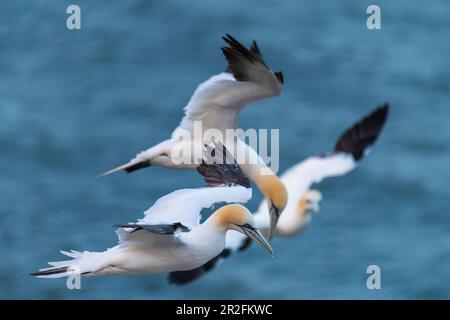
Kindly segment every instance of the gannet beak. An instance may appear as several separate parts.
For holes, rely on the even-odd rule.
[[[248,224],[244,224],[246,225],[240,225],[241,228],[246,235],[257,242],[273,256],[274,256],[274,252],[272,248],[268,242],[263,236],[258,229]]]
[[[276,228],[279,218],[280,214],[278,208],[272,204],[269,210],[270,220],[270,225],[268,239],[269,237],[269,241],[272,241],[273,236],[275,232]]]

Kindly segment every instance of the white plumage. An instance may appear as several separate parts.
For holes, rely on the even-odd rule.
[[[224,249],[226,229],[222,230],[215,226],[212,217],[200,225],[200,213],[203,208],[208,208],[217,203],[227,202],[247,202],[251,197],[251,189],[240,186],[188,189],[177,190],[157,200],[153,206],[146,211],[144,217],[130,227],[123,227],[116,230],[119,241],[118,245],[103,252],[70,252],[60,251],[64,254],[75,259],[61,262],[50,262],[49,264],[57,268],[69,268],[65,271],[52,274],[36,274],[40,277],[62,277],[74,272],[91,276],[113,274],[159,273],[190,269],[198,267],[216,256]],[[160,234],[141,229],[136,229],[139,225],[146,226],[155,226],[162,225],[166,228],[177,223],[191,230],[185,233],[178,227],[172,234]],[[46,268],[39,271],[48,271],[54,268]]]
[[[218,203],[245,203],[252,198],[252,189],[237,185],[227,186],[209,188],[209,187],[190,189],[183,189],[175,191],[158,199],[153,206],[144,212],[145,217],[137,222],[140,224],[170,224],[178,222],[191,229],[198,226],[201,218],[200,213],[202,209],[209,208]]]
[[[355,168],[356,163],[351,154],[343,153],[337,153],[327,156],[319,157],[317,156],[311,157],[293,166],[284,172],[280,177],[285,186],[288,191],[288,201],[285,209],[279,219],[277,226],[277,234],[284,233],[283,229],[290,229],[300,217],[296,213],[299,200],[311,187],[315,183],[319,183],[325,178],[340,176],[349,172]],[[260,204],[255,214],[255,218],[260,229],[267,229],[269,226],[267,203],[264,199]]]

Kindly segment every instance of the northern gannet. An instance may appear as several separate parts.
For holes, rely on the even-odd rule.
[[[171,138],[160,143],[140,153],[133,159],[127,163],[102,174],[107,175],[120,171],[124,171],[128,173],[151,166],[159,166],[178,169],[195,169],[197,165],[192,158],[180,160],[176,158],[178,154],[173,150],[185,149],[202,148],[204,143],[211,143],[210,137],[196,136],[194,130],[194,122],[201,122],[203,132],[210,129],[217,130],[226,138],[226,129],[236,129],[239,113],[245,106],[258,100],[279,95],[283,84],[283,76],[281,72],[272,72],[264,61],[255,40],[249,50],[230,35],[226,35],[223,39],[229,46],[221,48],[228,62],[227,71],[213,76],[205,82],[199,85],[184,110],[185,115],[180,124],[174,131]],[[218,136],[216,140],[224,143],[229,151],[233,151],[234,158],[246,159],[239,163],[243,171],[258,187],[266,198],[270,215],[271,227],[269,234],[270,241],[278,219],[286,204],[287,198],[287,191],[283,184],[272,170],[267,166],[254,149],[241,140],[223,141]],[[189,138],[180,139],[186,132],[190,134]]]
[[[229,34],[222,38],[229,46],[221,48],[228,62],[226,71],[213,76],[198,86],[188,103],[184,108],[185,114],[179,125],[174,131],[172,135],[183,129],[194,135],[194,122],[201,121],[203,132],[210,129],[219,130],[225,137],[226,129],[237,129],[238,116],[241,110],[249,104],[262,99],[280,95],[283,82],[283,76],[281,72],[272,73],[263,60],[255,40],[249,50]],[[172,150],[180,141],[170,138],[136,155],[136,157],[127,163],[102,174],[107,175],[120,171],[132,172],[150,166],[159,166],[182,169],[190,166],[189,164],[183,165],[176,164],[171,158]],[[203,143],[209,143],[210,141],[198,141],[203,147]],[[200,136],[200,140],[204,137]]]
[[[388,104],[384,104],[371,112],[341,134],[336,143],[334,149],[331,153],[324,155],[310,157],[291,167],[282,174],[280,178],[288,190],[289,198],[284,213],[280,218],[276,230],[276,235],[281,236],[291,236],[296,234],[302,230],[308,225],[311,218],[310,212],[319,212],[319,202],[323,199],[319,190],[311,190],[311,186],[316,183],[320,183],[325,178],[341,176],[346,174],[353,170],[362,159],[368,154],[383,128],[388,115],[389,108]],[[260,205],[255,215],[257,223],[261,230],[266,230],[269,225],[264,199]]]
[[[386,121],[389,108],[388,104],[383,104],[342,133],[335,145],[334,151],[325,155],[310,157],[288,169],[280,178],[288,190],[288,201],[285,209],[279,220],[275,232],[276,236],[294,236],[306,228],[311,220],[311,212],[319,212],[319,203],[322,199],[321,192],[310,188],[315,183],[319,183],[325,178],[344,175],[354,169],[359,162],[368,154],[379,135]],[[180,285],[193,281],[214,267],[218,262],[232,253],[247,249],[252,242],[235,232],[228,232],[225,249],[222,253],[200,268],[182,272],[175,272],[170,275],[170,282]],[[262,200],[255,215],[256,224],[263,234],[267,234],[270,224],[268,217],[266,200]]]
[[[119,245],[102,252],[74,251],[61,253],[74,259],[48,263],[53,267],[41,269],[32,275],[44,278],[56,278],[79,274],[86,276],[138,274],[145,273],[164,273],[197,268],[218,255],[224,249],[227,230],[233,230],[251,238],[259,243],[273,255],[273,250],[256,227],[253,215],[241,204],[229,204],[217,209],[205,222],[200,223],[202,208],[208,208],[217,203],[247,202],[252,194],[249,180],[242,172],[237,164],[208,164],[204,162],[196,169],[204,177],[208,187],[178,190],[160,198],[145,213],[144,218],[130,224],[116,225]]]

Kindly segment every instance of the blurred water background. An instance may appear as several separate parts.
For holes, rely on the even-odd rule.
[[[450,154],[449,98],[450,94],[450,3],[443,1],[231,1],[26,1],[2,1],[0,18],[0,298],[50,299],[133,298],[139,299],[196,298],[328,299],[363,298],[450,298],[450,201],[448,189]],[[169,286],[164,275],[82,279],[82,290],[67,290],[64,280],[40,280],[27,275],[50,262],[60,259],[59,249],[101,250],[114,245],[117,240],[111,224],[135,220],[159,197],[178,188],[202,186],[203,182],[195,173],[153,168],[128,176],[121,174],[96,180],[95,175],[127,160],[137,152],[166,138],[182,117],[182,110],[197,84],[225,68],[224,59],[219,49],[223,44],[221,37],[228,32],[245,43],[257,39],[268,64],[286,75],[282,96],[249,106],[241,115],[240,124],[243,128],[280,128],[282,170],[311,155],[329,151],[340,132],[377,105],[389,101],[392,108],[387,126],[374,150],[355,171],[345,177],[326,180],[319,186],[324,196],[321,213],[314,217],[311,227],[296,238],[275,240],[276,257],[272,258],[258,248],[237,256],[200,281],[182,288]],[[66,7],[73,2],[81,7],[82,29],[74,32],[66,29]],[[371,31],[366,28],[366,7],[373,3],[381,5],[382,30]],[[382,290],[368,290],[366,286],[366,267],[373,264],[380,265],[382,272]],[[257,193],[248,207],[255,209],[262,196]]]

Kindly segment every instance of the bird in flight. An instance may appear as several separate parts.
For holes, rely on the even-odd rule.
[[[203,161],[197,170],[205,179],[208,187],[177,190],[159,199],[145,213],[144,218],[132,223],[116,225],[119,244],[102,252],[76,251],[60,252],[73,259],[48,263],[53,267],[41,269],[32,275],[43,278],[58,278],[77,274],[88,276],[166,273],[197,268],[206,263],[223,251],[227,231],[234,230],[251,238],[273,255],[273,250],[256,227],[254,218],[247,208],[238,203],[244,203],[250,199],[252,194],[249,181],[236,163],[218,164],[211,161]],[[224,202],[231,203],[218,209],[204,222],[200,223],[202,209]],[[222,157],[229,156],[225,148],[216,147],[204,149],[208,160],[218,156]]]

